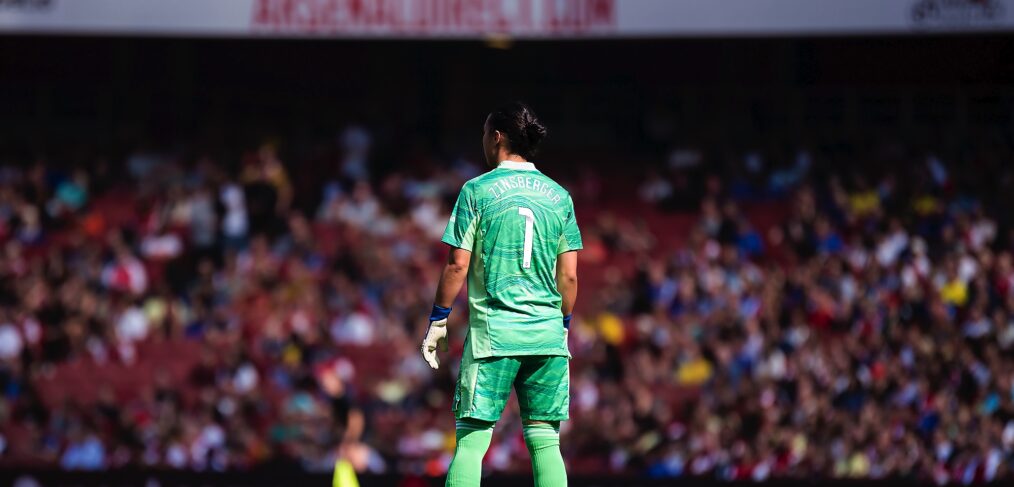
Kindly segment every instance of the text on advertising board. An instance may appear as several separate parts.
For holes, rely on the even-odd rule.
[[[252,23],[255,30],[271,32],[329,33],[340,32],[373,33],[463,34],[541,32],[549,33],[570,32],[611,31],[616,27],[616,0],[256,0],[253,8]]]

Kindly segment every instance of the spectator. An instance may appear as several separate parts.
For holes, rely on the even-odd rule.
[[[575,187],[588,250],[581,255],[589,278],[572,332],[572,421],[565,423],[563,446],[575,473],[620,472],[665,477],[700,475],[726,480],[789,478],[914,478],[940,482],[1009,479],[1014,461],[1014,264],[1003,187],[1014,175],[1003,165],[992,186],[963,182],[987,178],[975,165],[962,165],[968,178],[954,179],[945,159],[879,161],[853,166],[827,164],[835,158],[817,149],[801,151],[788,165],[758,151],[712,171],[705,148],[671,153],[670,167],[642,181],[624,181],[590,167]],[[295,207],[298,189],[274,144],[258,146],[234,173],[203,161],[188,167],[150,149],[127,157],[123,179],[82,167],[63,180],[39,163],[26,170],[0,167],[0,446],[0,462],[16,466],[37,462],[82,470],[136,466],[222,470],[279,461],[313,470],[329,470],[340,455],[359,470],[444,472],[454,435],[446,413],[453,398],[453,373],[430,374],[414,354],[434,290],[419,283],[438,272],[444,249],[436,240],[455,190],[476,169],[465,161],[437,174],[421,166],[399,173],[369,160],[372,134],[352,127],[343,136],[337,179],[320,183],[306,207]],[[523,471],[519,421],[503,420],[486,464],[497,471]],[[123,365],[138,373],[119,395],[80,382],[80,369],[116,383]],[[991,160],[1009,160],[1010,150],[994,149]],[[672,207],[696,208],[693,214],[668,214]],[[627,205],[634,192],[644,201]]]

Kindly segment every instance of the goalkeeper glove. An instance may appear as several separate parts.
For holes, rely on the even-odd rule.
[[[435,370],[439,368],[439,363],[436,353],[438,348],[443,352],[448,351],[447,338],[447,320],[452,308],[446,308],[436,305],[434,305],[429,318],[430,324],[421,346],[421,350],[423,357],[430,367]]]
[[[563,317],[563,323],[565,331],[564,338],[565,336],[565,344],[566,344],[568,336],[569,336],[569,330],[571,323],[573,315],[572,314],[568,314]]]

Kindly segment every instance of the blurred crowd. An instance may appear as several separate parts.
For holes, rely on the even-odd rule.
[[[609,169],[551,173],[573,192],[585,241],[579,273],[587,275],[572,333],[572,420],[563,425],[563,451],[573,473],[623,472],[661,477],[708,476],[731,480],[795,477],[915,478],[967,483],[1011,477],[1014,457],[1014,233],[1005,210],[1014,196],[1014,151],[1002,144],[952,154],[949,159],[886,143],[854,154],[802,149],[789,157],[750,151],[716,164],[700,149],[681,149],[630,180],[624,202],[602,197]],[[460,298],[451,317],[453,356],[434,374],[417,355],[446,247],[438,242],[460,184],[484,170],[474,162],[421,157],[390,167],[377,166],[370,132],[354,125],[308,160],[283,160],[278,144],[266,143],[229,162],[207,155],[134,151],[125,160],[66,167],[41,159],[0,166],[0,464],[92,469],[138,466],[220,470],[275,464],[327,472],[341,456],[361,471],[442,475],[450,460],[454,439],[450,400],[468,311]],[[485,466],[491,471],[528,471],[528,463],[515,403],[497,426]],[[61,393],[60,372],[86,363],[149,374],[129,389],[99,382],[90,385],[94,398]],[[169,344],[189,350],[171,363],[151,365],[150,351]]]

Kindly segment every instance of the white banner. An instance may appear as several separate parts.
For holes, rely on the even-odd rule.
[[[500,35],[522,38],[783,35],[835,35],[839,34],[1006,31],[1014,31],[1014,0],[0,0],[0,33],[66,33],[116,35],[337,37],[478,38]]]

